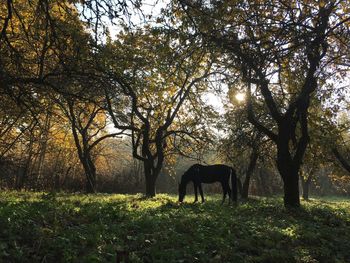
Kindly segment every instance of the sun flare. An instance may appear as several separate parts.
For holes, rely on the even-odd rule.
[[[245,99],[245,94],[243,93],[237,93],[235,96],[236,100],[239,102],[243,102]]]

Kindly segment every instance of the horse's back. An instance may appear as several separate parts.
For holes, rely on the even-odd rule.
[[[194,165],[197,170],[198,168],[198,176],[200,177],[200,181],[204,183],[222,182],[227,181],[229,180],[231,169],[229,166],[221,164],[209,165],[205,166],[205,165],[196,164],[198,165]]]

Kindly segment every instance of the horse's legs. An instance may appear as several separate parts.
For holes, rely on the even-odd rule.
[[[204,203],[204,197],[202,187],[200,182],[199,185],[198,184],[200,195],[201,195],[202,203]]]
[[[194,202],[197,202],[198,200],[198,195],[197,188],[198,186],[195,182],[193,183],[194,187],[195,198]]]
[[[222,182],[223,195],[223,199],[221,204],[223,204],[226,198],[227,193],[228,191],[227,184],[226,184]]]

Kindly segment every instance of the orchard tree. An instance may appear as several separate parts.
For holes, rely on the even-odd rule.
[[[62,96],[55,101],[60,107],[69,122],[75,145],[77,154],[86,176],[86,192],[91,193],[96,192],[96,167],[95,163],[96,159],[95,147],[104,140],[108,138],[114,137],[123,133],[123,131],[113,132],[109,132],[107,129],[108,123],[108,119],[103,100],[96,98],[93,101],[93,97],[90,93],[89,100],[91,101],[81,99],[71,96]]]
[[[243,2],[239,1],[211,1],[207,4],[202,1],[180,0],[180,4],[185,14],[184,18],[186,23],[199,35],[211,45],[220,49],[223,57],[230,62],[227,66],[235,76],[239,75],[241,81],[245,82],[247,87],[248,107],[248,119],[261,133],[269,137],[275,144],[277,148],[276,163],[284,185],[284,203],[286,207],[300,207],[299,190],[299,172],[309,140],[308,124],[310,100],[321,87],[332,80],[344,78],[340,73],[348,63],[349,57],[349,49],[348,44],[350,15],[348,9],[349,1],[292,1],[288,2],[279,0],[266,2],[256,1]],[[253,99],[262,101],[268,111],[268,116],[274,125],[267,126],[261,121],[259,113],[252,104]]]
[[[316,180],[316,176],[320,169],[328,164],[330,159],[331,154],[329,150],[332,146],[335,136],[334,130],[336,129],[335,125],[330,121],[326,115],[321,109],[321,107],[311,107],[310,112],[309,128],[310,140],[304,158],[303,163],[300,169],[300,178],[302,190],[302,196],[304,200],[309,200],[309,191],[311,183]],[[316,105],[320,104],[316,101]]]
[[[199,104],[201,93],[205,90],[206,84],[205,79],[209,79],[211,62],[205,51],[198,48],[198,43],[194,43],[175,31],[164,31],[158,28],[129,30],[119,35],[118,40],[107,45],[103,55],[107,62],[104,64],[108,67],[103,70],[108,72],[107,76],[112,83],[106,89],[106,97],[109,113],[116,129],[128,129],[132,140],[133,156],[143,162],[146,185],[146,195],[151,197],[156,195],[155,184],[167,156],[173,152],[173,147],[182,135],[196,139],[204,131],[197,128],[202,121],[195,113],[195,107]],[[121,104],[126,99],[128,103],[127,112],[120,114]]]
[[[258,155],[257,138],[257,133],[251,129],[251,125],[245,120],[245,109],[241,107],[237,109],[229,109],[222,120],[222,124],[219,124],[219,129],[225,132],[225,136],[220,139],[220,143],[218,146],[218,150],[219,156],[232,165],[243,175],[243,185],[241,180],[239,180],[239,185],[241,197],[244,199],[248,198],[250,180],[257,163],[259,154]]]
[[[244,200],[248,198],[249,189],[251,178],[258,163],[259,159],[263,161],[269,160],[269,155],[272,151],[273,147],[269,138],[265,136],[250,123],[247,118],[247,102],[243,93],[238,92],[231,89],[228,93],[229,100],[226,107],[226,112],[221,121],[222,123],[219,127],[219,129],[225,132],[225,136],[220,140],[221,142],[218,148],[218,153],[240,170],[242,171],[243,179],[241,192],[241,196]],[[255,103],[255,107],[260,107],[262,112],[264,108]],[[267,126],[269,120],[265,120]]]

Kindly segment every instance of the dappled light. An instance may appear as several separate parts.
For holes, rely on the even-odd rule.
[[[305,263],[328,262],[350,262],[350,44],[350,0],[249,1],[213,0],[3,0],[0,4],[0,262],[76,262],[157,263],[228,262],[267,263],[292,262]]]

